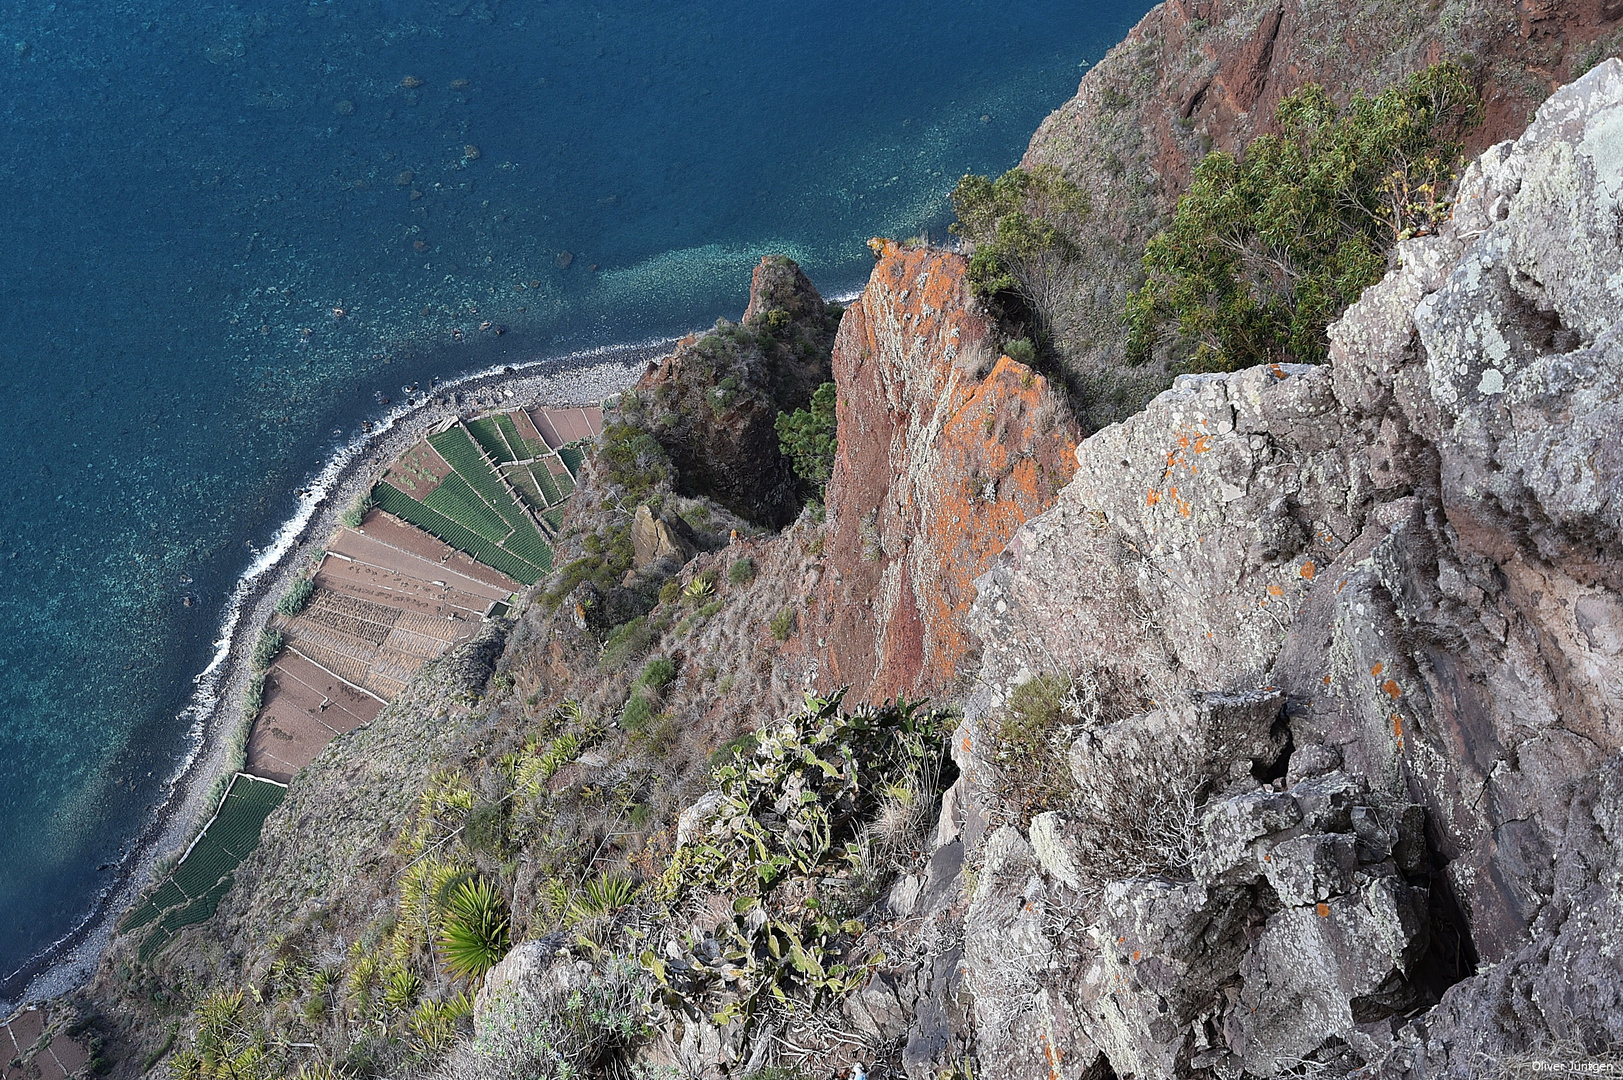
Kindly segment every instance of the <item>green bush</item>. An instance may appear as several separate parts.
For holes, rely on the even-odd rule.
[[[309,603],[315,589],[313,579],[309,577],[299,577],[293,581],[275,605],[275,610],[280,614],[287,617],[294,617],[301,613]]]
[[[605,642],[599,665],[603,671],[615,671],[625,667],[628,662],[646,652],[653,641],[655,635],[645,616],[640,616],[614,627]]]
[[[674,577],[667,580],[660,586],[658,597],[660,604],[674,604],[680,601],[683,590],[682,583]]]
[[[608,530],[604,535],[590,534],[583,541],[584,556],[569,563],[560,571],[546,595],[549,606],[555,607],[582,582],[590,581],[602,591],[607,592],[617,586],[634,563],[634,547],[629,526],[622,525]]]
[[[791,413],[780,411],[775,422],[782,452],[790,461],[797,475],[821,495],[831,475],[837,450],[836,385],[827,381],[813,393],[809,409],[798,409]]]
[[[1006,343],[1004,351],[1009,358],[1025,365],[1030,366],[1035,363],[1037,355],[1035,346],[1029,339],[1022,338],[1012,340]]]
[[[608,425],[603,432],[600,456],[606,479],[625,488],[629,498],[641,499],[672,475],[673,470],[668,455],[656,437],[644,428],[624,422],[616,422]]]
[[[1372,98],[1359,94],[1339,110],[1321,85],[1307,85],[1281,102],[1275,115],[1279,133],[1255,139],[1240,158],[1218,151],[1202,160],[1171,224],[1149,243],[1142,261],[1147,279],[1128,301],[1129,358],[1141,361],[1151,355],[1168,327],[1174,327],[1189,355],[1189,370],[1224,371],[1264,362],[1321,362],[1328,355],[1327,325],[1386,271],[1386,253],[1398,239],[1434,230],[1450,211],[1449,192],[1459,167],[1463,134],[1482,121],[1482,106],[1463,68],[1439,63]]]
[[[250,653],[250,661],[253,671],[262,672],[269,667],[284,646],[284,636],[279,632],[269,628],[264,628]]]
[[[678,671],[676,664],[670,659],[662,657],[650,661],[644,666],[638,678],[638,683],[656,693],[662,692],[676,678]]]
[[[728,572],[729,583],[734,586],[746,586],[753,582],[756,575],[756,567],[753,559],[747,556],[735,560],[730,566]]]
[[[476,805],[469,811],[463,834],[464,845],[469,851],[484,852],[500,856],[505,844],[505,805],[503,801],[491,800]]]
[[[261,671],[253,674],[250,678],[244,695],[243,706],[243,716],[245,721],[250,722],[257,718],[263,706],[265,678],[265,674]]]
[[[1062,805],[1069,799],[1074,783],[1069,772],[1068,747],[1065,743],[1066,719],[1061,707],[1070,688],[1070,680],[1054,675],[1038,675],[1015,687],[996,730],[997,742],[992,757],[1001,767],[1004,794],[1019,807],[1026,820],[1034,813]]]
[[[360,498],[350,507],[339,513],[339,522],[343,525],[350,528],[359,528],[363,523],[366,516],[376,504],[374,496],[370,492]]]
[[[640,693],[633,693],[622,709],[620,724],[623,729],[630,732],[640,732],[647,727],[654,714],[653,706],[647,697]]]
[[[446,967],[453,975],[472,979],[481,977],[505,955],[509,944],[507,906],[493,885],[482,877],[461,883],[452,894],[441,930],[439,943]]]
[[[1090,212],[1087,196],[1051,165],[1042,165],[1029,170],[1016,167],[994,181],[985,176],[964,175],[950,196],[957,219],[949,228],[974,244],[968,276],[975,293],[986,299],[1001,293],[1019,293],[1041,263],[1073,259],[1078,251],[1073,238]]]
[[[796,621],[796,613],[793,608],[785,608],[772,618],[770,625],[770,631],[774,639],[780,642],[786,642],[794,632]]]

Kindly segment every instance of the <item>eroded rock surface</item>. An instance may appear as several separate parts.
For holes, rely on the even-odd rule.
[[[966,921],[967,982],[995,1002],[1004,983],[1040,1004],[1022,1028],[989,1004],[975,1013],[983,1048],[1043,1039],[1055,1075],[1081,1075],[1107,1061],[1118,1076],[1283,1075],[1478,1076],[1504,1056],[1561,1046],[1597,1053],[1618,1042],[1623,1006],[1613,931],[1619,910],[1620,683],[1623,679],[1623,459],[1618,386],[1623,374],[1623,64],[1613,59],[1552,97],[1520,140],[1491,148],[1465,175],[1454,217],[1438,235],[1400,244],[1396,268],[1332,328],[1332,363],[1183,378],[1143,412],[1084,441],[1075,478],[1052,509],[1023,524],[979,587],[969,624],[983,644],[980,681],[960,736],[959,820],[985,822],[970,842],[982,873]],[[1150,765],[1202,745],[1229,745],[1233,768],[1195,767],[1199,809],[1187,822],[1188,861],[1114,875],[1075,843],[1069,819],[1086,820],[1101,770],[1159,776]],[[1018,777],[995,754],[1013,688],[1035,675],[1058,675],[1087,691],[1064,706],[1076,793],[1024,826],[1004,795]],[[1262,725],[1229,722],[1210,696],[1243,692],[1271,705],[1291,745],[1270,758]],[[1031,1076],[1034,1062],[994,1056],[986,1076]]]
[[[815,633],[822,656],[821,684],[851,686],[858,697],[936,693],[951,682],[970,644],[962,622],[974,595],[972,584],[1022,522],[1048,507],[1074,471],[1075,430],[1043,377],[999,353],[990,325],[968,295],[965,259],[951,252],[886,244],[866,290],[845,315],[834,348],[834,379],[838,387],[839,453],[827,492],[829,572],[821,584]]]
[[[709,495],[752,522],[778,528],[792,521],[801,508],[801,486],[780,448],[775,422],[778,413],[806,407],[814,390],[829,378],[828,355],[837,319],[799,267],[785,256],[766,256],[754,270],[749,304],[741,323],[718,325],[717,331],[684,340],[640,381],[635,391],[649,412],[651,429],[677,468],[676,487],[684,495]]]

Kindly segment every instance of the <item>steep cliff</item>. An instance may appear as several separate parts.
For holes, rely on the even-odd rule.
[[[1618,451],[1623,175],[1623,64],[1612,60],[1549,99],[1519,141],[1490,148],[1465,176],[1452,220],[1439,236],[1401,244],[1400,265],[1334,326],[1331,364],[1181,378],[1142,413],[1086,440],[1058,505],[1017,531],[1002,565],[980,579],[970,625],[985,643],[980,680],[957,750],[965,775],[959,814],[980,871],[964,926],[978,1041],[987,1075],[1017,1076],[1046,1061],[1056,1075],[1084,1076],[1106,1059],[1119,1076],[1278,1075],[1310,1065],[1315,1075],[1476,1076],[1504,1070],[1517,1054],[1604,1054],[1623,1034],[1623,997],[1609,942],[1619,914],[1620,662],[1623,461]],[[1058,712],[1051,750],[1069,763],[1073,788],[1027,824],[1009,797],[1031,767],[997,760],[1032,675],[1065,680],[1082,706]],[[1158,820],[1159,861],[1118,847],[1102,860],[1096,824],[1113,816],[1124,831],[1136,817]]]
[[[962,623],[973,595],[971,583],[1024,520],[1048,506],[1074,470],[1075,425],[1045,378],[1007,357],[967,291],[964,259],[952,253],[885,243],[867,288],[846,314],[833,349],[840,451],[827,492],[829,570],[820,585],[810,630],[817,640],[820,686],[849,686],[861,697],[935,694],[950,686],[971,646]]]
[[[814,390],[829,378],[828,354],[839,312],[831,312],[799,267],[786,257],[768,256],[754,269],[749,304],[741,322],[685,341],[638,383],[637,394],[646,400],[650,414],[647,422],[677,469],[676,489],[684,495],[708,495],[754,523],[779,528],[793,520],[801,505],[799,486],[791,465],[781,452],[774,422],[778,413],[806,407]]]

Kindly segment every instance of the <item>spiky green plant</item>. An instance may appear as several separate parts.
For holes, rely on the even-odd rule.
[[[509,918],[506,905],[496,888],[483,877],[461,883],[452,893],[440,934],[440,946],[446,968],[454,975],[471,979],[481,977],[503,957],[509,945]]]
[[[421,1002],[413,1012],[406,1026],[424,1045],[431,1052],[440,1052],[449,1048],[455,1041],[457,1021],[472,1014],[473,1003],[465,991],[443,1002],[428,1000]]]
[[[267,669],[284,647],[284,636],[279,632],[268,627],[262,630],[253,648],[250,659],[252,669],[256,672],[261,672]]]
[[[392,1008],[399,1009],[409,1008],[422,991],[422,980],[403,965],[395,965],[389,970],[384,989],[384,1002]]]
[[[297,616],[305,609],[313,595],[315,588],[313,579],[307,576],[301,576],[293,581],[285,592],[278,600],[275,606],[278,613],[288,617]]]
[[[568,910],[569,922],[581,922],[607,915],[627,906],[634,900],[639,890],[637,885],[628,878],[613,876],[600,876],[588,882],[570,899]]]

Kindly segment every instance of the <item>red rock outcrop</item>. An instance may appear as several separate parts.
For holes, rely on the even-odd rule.
[[[974,596],[973,579],[987,568],[1020,523],[1047,508],[1074,472],[1077,431],[1045,378],[995,350],[990,322],[977,311],[965,281],[966,261],[954,253],[884,244],[868,286],[844,317],[834,348],[833,373],[838,389],[839,454],[826,496],[830,519],[826,575],[820,584],[811,628],[818,645],[820,686],[850,685],[856,699],[937,693],[953,680],[971,644],[963,619]]]

